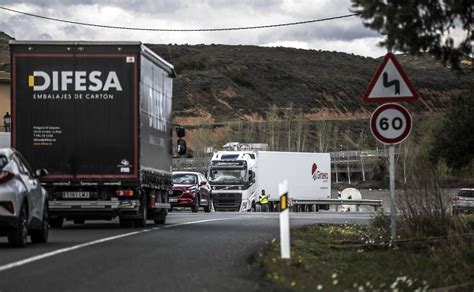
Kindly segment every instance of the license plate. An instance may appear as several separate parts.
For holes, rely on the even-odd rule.
[[[177,198],[169,198],[169,200],[170,204],[171,202],[175,203],[173,202],[178,202]]]
[[[90,198],[90,192],[63,192],[62,197],[65,199],[86,199]]]

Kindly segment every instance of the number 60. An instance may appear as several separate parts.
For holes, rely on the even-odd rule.
[[[403,126],[403,121],[400,117],[396,117],[392,119],[391,124],[392,128],[396,130],[400,130]],[[382,130],[385,131],[389,129],[390,125],[388,118],[381,118],[379,122],[379,125]]]

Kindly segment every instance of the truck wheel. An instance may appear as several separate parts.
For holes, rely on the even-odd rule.
[[[209,198],[208,199],[207,205],[204,207],[204,211],[207,213],[210,213],[212,209],[212,200],[213,199]]]
[[[197,211],[198,213],[199,208],[200,200],[199,196],[196,196],[195,202],[193,206],[191,208],[192,212],[196,213]]]
[[[147,215],[148,217],[147,210],[147,201],[146,196],[144,193],[143,196],[142,202],[140,208],[140,217],[142,218],[136,219],[135,220],[134,224],[135,226],[136,227],[145,227],[147,222]]]
[[[26,202],[23,205],[20,211],[18,221],[17,229],[8,233],[8,241],[11,247],[25,247],[27,244],[27,238],[28,234],[27,225],[27,220],[28,216],[26,207],[24,205]]]
[[[47,204],[45,204],[43,213],[43,217],[42,228],[39,230],[35,230],[31,232],[31,237],[32,243],[46,243],[48,240],[49,231],[48,212],[48,208]]]
[[[255,212],[254,207],[255,209],[254,204],[253,202],[250,208],[250,209],[247,210],[247,212]]]
[[[154,219],[154,223],[157,224],[165,224],[166,220],[167,210],[165,209],[161,209]]]
[[[49,223],[52,228],[60,228],[64,225],[63,224],[64,221],[62,217],[59,217],[55,218],[49,219]]]

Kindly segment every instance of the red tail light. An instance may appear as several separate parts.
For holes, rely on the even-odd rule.
[[[13,215],[14,211],[13,203],[9,201],[5,202],[0,202],[0,206],[1,206],[7,210],[11,213],[12,213]]]
[[[452,195],[452,200],[455,201],[459,200],[459,196],[457,195]]]
[[[134,194],[133,190],[117,190],[116,192],[116,196],[119,197],[132,197]]]
[[[11,173],[6,171],[0,171],[0,184],[3,183],[7,182],[13,178],[15,176]]]

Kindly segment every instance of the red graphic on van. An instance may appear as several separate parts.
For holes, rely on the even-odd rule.
[[[311,171],[313,179],[315,181],[319,179],[327,180],[329,177],[328,173],[323,172],[319,171],[318,172],[318,167],[316,163],[313,163],[312,167],[312,171]]]

